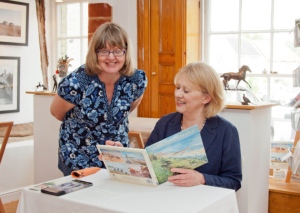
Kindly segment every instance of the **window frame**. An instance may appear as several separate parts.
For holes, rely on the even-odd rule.
[[[57,11],[57,6],[62,5],[78,3],[80,4],[80,20],[83,20],[83,4],[88,3],[90,2],[88,1],[74,0],[65,0],[62,2],[51,1],[51,13],[53,18],[52,19],[51,26],[52,36],[51,43],[56,44],[56,45],[51,46],[52,50],[52,61],[51,61],[54,66],[54,67],[50,72],[51,76],[56,73],[58,59],[61,58],[63,53],[59,54],[58,52],[59,46],[58,48],[59,42],[60,40],[67,39],[79,39],[80,41],[80,49],[83,50],[84,41],[82,40],[87,39],[88,39],[88,33],[85,35],[83,35],[83,24],[80,24],[80,35],[78,36],[59,36],[57,30],[59,26]],[[82,51],[80,51],[80,58],[79,63],[80,65],[85,63],[86,52]],[[75,69],[78,68],[73,66],[72,69]],[[87,46],[86,49],[88,48]]]
[[[210,62],[210,51],[209,47],[210,41],[210,35],[217,35],[234,34],[238,36],[238,62],[237,66],[240,67],[242,66],[241,61],[241,39],[243,33],[266,33],[270,34],[270,59],[269,63],[270,71],[274,70],[273,69],[273,65],[274,61],[273,62],[274,53],[273,49],[274,35],[281,32],[288,33],[292,30],[282,29],[283,30],[278,29],[274,29],[274,0],[271,0],[271,30],[242,30],[241,22],[242,16],[241,17],[242,9],[242,0],[239,0],[239,22],[237,31],[225,31],[211,32],[209,31],[211,23],[209,17],[211,0],[200,0],[201,16],[200,14],[202,40],[201,44],[202,50],[202,56],[201,60],[208,63]],[[267,89],[266,87],[267,92],[266,93],[267,97],[266,102],[271,102],[271,86],[272,78],[284,78],[293,79],[293,72],[285,74],[280,73],[276,74],[266,73],[267,74],[261,73],[262,74],[257,73],[253,74],[254,73],[247,73],[247,77],[264,78],[266,79]],[[272,116],[272,122],[277,121],[287,122],[287,119],[273,118]],[[218,73],[219,75],[224,74],[222,73]],[[276,142],[281,142],[280,140]]]

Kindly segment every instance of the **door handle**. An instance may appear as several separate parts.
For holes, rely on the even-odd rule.
[[[150,73],[154,76],[155,74],[156,76],[156,72],[155,72]]]

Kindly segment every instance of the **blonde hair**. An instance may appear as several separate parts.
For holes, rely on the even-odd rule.
[[[184,78],[191,82],[192,86],[207,94],[211,96],[211,101],[205,105],[204,113],[207,118],[214,116],[220,112],[224,108],[225,102],[223,85],[219,76],[213,68],[207,64],[203,62],[194,62],[190,63],[181,69],[176,75],[174,79],[174,82],[176,85],[177,79]]]
[[[109,22],[106,22],[98,27],[90,40],[88,52],[86,56],[86,61],[85,66],[86,72],[90,75],[95,75],[101,73],[101,68],[98,64],[98,57],[96,51],[100,49],[106,48],[107,44],[111,47],[117,47],[121,49],[126,49],[124,66],[120,69],[120,74],[123,75],[129,76],[133,74],[135,69],[134,64],[132,53],[132,46],[130,41],[126,32],[122,27],[117,24]]]

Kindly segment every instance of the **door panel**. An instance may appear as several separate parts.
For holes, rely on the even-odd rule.
[[[144,16],[142,20],[138,21],[138,33],[140,33],[138,43],[139,52],[138,59],[138,67],[146,71],[149,82],[148,87],[143,100],[139,107],[138,116],[145,117],[154,117],[159,118],[164,115],[175,111],[174,86],[173,80],[175,75],[181,67],[185,66],[185,19],[185,0],[142,0],[138,2],[138,17]]]

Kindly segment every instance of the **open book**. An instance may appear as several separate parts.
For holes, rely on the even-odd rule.
[[[103,161],[112,179],[151,186],[156,186],[167,181],[169,176],[174,175],[170,170],[172,168],[183,168],[194,169],[208,162],[200,133],[197,125],[195,125],[143,149],[129,148],[101,145],[97,145],[97,147],[102,156]]]

